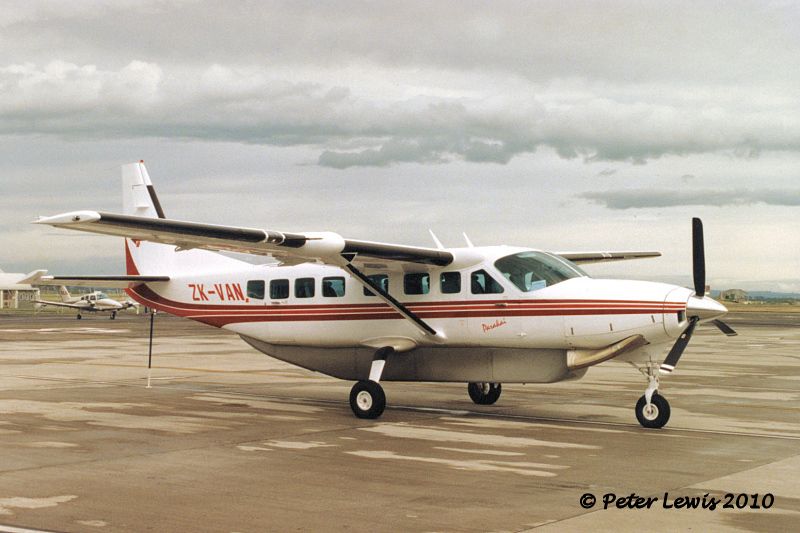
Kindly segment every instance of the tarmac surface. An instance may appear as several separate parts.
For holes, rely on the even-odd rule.
[[[475,406],[468,398],[465,385],[384,383],[389,406],[381,419],[367,422],[353,417],[347,400],[351,384],[281,363],[256,352],[233,334],[173,317],[157,316],[151,388],[146,388],[148,318],[124,313],[115,322],[99,315],[76,321],[72,315],[0,316],[0,525],[0,531],[486,531],[693,530],[768,531],[797,529],[800,519],[800,315],[747,314],[727,316],[740,336],[727,339],[712,327],[700,327],[674,374],[662,379],[661,392],[672,404],[672,419],[663,430],[645,430],[636,423],[633,407],[647,383],[633,367],[617,363],[602,363],[580,381],[546,385],[508,385],[495,406]],[[610,493],[658,498],[649,509],[603,509],[603,496]],[[720,498],[717,509],[664,508],[665,492],[670,506],[680,497]],[[726,493],[752,495],[764,508],[774,494],[771,508],[753,509],[750,495],[743,510],[722,508]],[[587,492],[598,501],[590,510],[579,504]]]

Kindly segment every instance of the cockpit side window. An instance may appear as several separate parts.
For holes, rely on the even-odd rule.
[[[472,272],[470,277],[472,294],[496,294],[503,293],[504,291],[503,287],[483,269]]]
[[[498,259],[495,263],[495,267],[518,288],[524,292],[529,292],[551,286],[571,278],[586,276],[579,268],[562,259],[543,252],[530,251],[511,255]]]

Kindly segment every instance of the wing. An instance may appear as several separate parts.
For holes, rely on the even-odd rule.
[[[86,309],[90,306],[84,305],[79,305],[60,302],[39,300],[34,300],[34,303],[51,306],[64,307],[78,309]]]
[[[386,260],[430,265],[445,266],[453,262],[453,254],[443,250],[348,239],[331,232],[311,232],[295,233],[231,226],[214,225],[168,219],[143,217],[91,211],[79,211],[38,219],[35,223],[76,230],[168,244],[184,249],[198,248],[219,251],[228,251],[260,255],[269,255],[292,262],[316,261],[339,266],[355,261]]]
[[[552,252],[555,254],[571,261],[577,264],[587,264],[605,262],[612,262],[635,259],[658,257],[662,254],[656,251],[625,251],[623,252]]]

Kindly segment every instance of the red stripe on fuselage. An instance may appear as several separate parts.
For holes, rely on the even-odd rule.
[[[297,322],[347,320],[399,320],[404,318],[386,304],[344,304],[248,306],[234,305],[229,306],[188,304],[164,298],[147,286],[143,285],[126,291],[129,295],[141,304],[176,315],[220,327],[228,324],[246,322],[280,322],[293,321]],[[662,314],[685,310],[685,303],[674,302],[584,300],[523,300],[519,301],[493,300],[473,302],[467,301],[410,303],[406,304],[422,319],[447,318],[474,318],[534,316]],[[500,302],[503,306],[493,305]]]

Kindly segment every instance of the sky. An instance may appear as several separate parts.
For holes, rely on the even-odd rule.
[[[508,244],[560,251],[659,250],[662,258],[587,267],[590,275],[691,283],[691,216],[701,216],[705,225],[708,280],[713,289],[800,291],[800,5],[790,1],[714,2],[580,1],[238,2],[134,0],[0,1],[0,267],[10,273],[46,268],[55,274],[115,274],[124,269],[120,239],[79,234],[29,224],[35,217],[80,209],[121,210],[120,165],[144,159],[168,218],[289,231],[335,231],[348,238],[431,246],[429,227],[448,246],[463,246],[463,231],[478,245]]]

